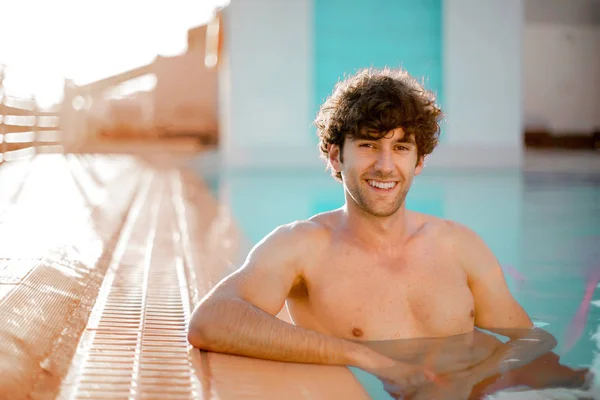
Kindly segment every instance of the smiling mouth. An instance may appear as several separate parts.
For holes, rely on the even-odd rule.
[[[398,182],[393,181],[389,182],[385,182],[374,180],[367,180],[367,183],[372,187],[382,190],[392,190],[396,186]]]

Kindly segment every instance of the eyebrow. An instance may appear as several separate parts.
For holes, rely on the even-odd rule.
[[[415,145],[416,143],[414,138],[412,135],[407,137],[406,136],[400,139],[398,139],[397,138],[396,143],[407,143]]]
[[[394,143],[400,143],[416,145],[416,140],[415,142],[414,136],[410,135],[409,137],[405,136],[401,138],[394,141]],[[366,136],[364,137],[358,137],[352,138],[349,140],[356,141],[368,141],[375,142],[380,140],[383,138],[378,138]]]

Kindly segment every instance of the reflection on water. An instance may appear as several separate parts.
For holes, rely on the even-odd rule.
[[[596,380],[589,368],[574,368],[564,364],[563,360],[553,351],[556,343],[552,335],[541,329],[536,328],[531,330],[496,330],[492,332],[477,330],[471,333],[444,338],[435,338],[366,342],[361,342],[374,350],[398,361],[423,366],[438,375],[439,382],[428,382],[399,390],[395,394],[403,394],[404,398],[417,399],[480,399],[492,394],[499,396],[505,391],[520,392],[556,389],[582,392],[586,396],[573,398],[592,398],[592,393],[598,389]],[[376,378],[374,374],[370,374],[356,368],[350,368],[373,399],[387,399],[394,398],[386,390],[394,393],[394,387]]]
[[[521,368],[530,381],[522,384],[531,387],[554,386],[582,368],[591,368],[599,374],[600,359],[596,356],[600,351],[600,289],[600,250],[598,246],[600,235],[600,174],[578,174],[522,173],[515,171],[452,173],[426,171],[415,180],[407,199],[407,208],[464,223],[476,231],[488,244],[503,267],[510,290],[531,317],[537,327],[542,327],[554,336],[559,343],[552,351]],[[210,184],[220,201],[232,211],[236,221],[251,243],[255,244],[278,225],[308,218],[314,214],[342,206],[344,200],[341,186],[324,171],[266,171],[218,172],[210,176]],[[487,352],[493,340],[478,334],[464,357],[475,357]],[[381,384],[371,376],[352,368],[360,381],[368,388],[377,388],[375,398],[381,398]],[[494,381],[498,384],[516,384],[520,381],[512,373]],[[457,343],[447,342],[448,353],[461,348]],[[385,346],[385,351],[402,345],[378,343],[373,346]]]

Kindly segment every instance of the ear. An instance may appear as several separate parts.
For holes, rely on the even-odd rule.
[[[418,158],[418,161],[415,168],[414,175],[416,176],[420,174],[425,166],[426,156],[422,156]]]
[[[340,155],[341,157],[340,149],[339,145],[334,144],[330,144],[329,146],[328,153],[329,164],[330,164],[332,169],[336,172],[341,172],[341,166]]]

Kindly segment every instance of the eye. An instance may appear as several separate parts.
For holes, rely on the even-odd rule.
[[[401,145],[396,147],[398,148],[396,149],[403,151],[409,151],[410,149],[410,148],[406,146]]]
[[[370,143],[362,143],[358,145],[360,146],[358,147],[370,148],[374,148],[374,144]]]

